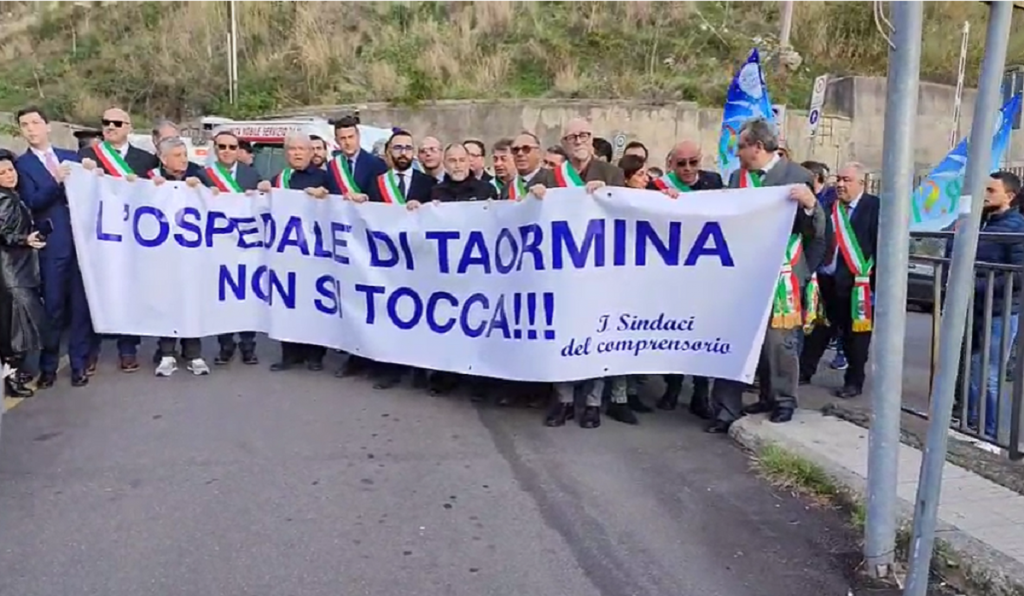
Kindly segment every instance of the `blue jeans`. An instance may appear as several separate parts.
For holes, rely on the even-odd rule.
[[[984,434],[990,437],[997,437],[997,412],[1001,412],[1004,408],[999,407],[999,390],[1003,381],[999,375],[1001,351],[1004,334],[1003,318],[994,316],[992,321],[989,351],[989,370],[985,373],[987,377],[985,408],[986,416]],[[981,350],[983,346],[972,346],[970,387],[968,401],[968,423],[978,423],[979,393],[981,382],[982,355]],[[1018,330],[1018,315],[1014,314],[1009,317],[1008,341],[1011,349]],[[1007,352],[1008,358],[1012,349]]]

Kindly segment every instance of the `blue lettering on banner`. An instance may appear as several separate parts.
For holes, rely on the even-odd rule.
[[[330,315],[334,315],[339,319],[343,318],[341,283],[333,276],[328,274],[318,278],[315,285],[316,291],[320,297],[314,300],[314,306],[319,312]]]
[[[257,266],[250,276],[249,267],[244,264],[237,264],[234,273],[228,265],[220,265],[218,297],[220,302],[227,302],[229,291],[237,301],[246,301],[247,291],[251,291],[252,295],[258,299],[268,304],[277,304],[279,300],[286,309],[293,310],[296,306],[296,294],[297,276],[295,272],[285,272],[283,281],[277,272],[264,265]]]
[[[506,274],[522,270],[525,265],[535,271],[545,271],[545,252],[550,255],[550,266],[552,270],[598,268],[608,266],[647,266],[650,260],[658,260],[665,265],[693,267],[704,257],[714,260],[722,267],[734,267],[734,261],[720,224],[714,221],[704,222],[689,244],[684,242],[682,221],[668,221],[666,231],[647,220],[613,219],[609,233],[606,219],[590,219],[582,232],[575,230],[571,222],[564,220],[551,221],[548,236],[539,224],[524,225],[516,229],[502,228],[491,241],[480,231],[432,230],[424,232],[424,239],[436,245],[438,273],[461,275],[471,272]],[[377,244],[371,243],[371,265],[391,268],[400,262],[393,240],[382,232],[372,232],[373,242],[379,240],[387,250],[387,257],[378,256]]]
[[[366,325],[379,324],[379,313],[398,329],[409,330],[424,325],[436,334],[446,334],[458,328],[466,337],[500,337],[504,339],[519,339],[552,341],[557,338],[554,327],[555,301],[553,292],[501,294],[493,298],[483,293],[475,293],[460,301],[458,297],[448,291],[439,291],[423,294],[407,286],[399,287],[389,292],[383,285],[355,284],[355,291],[364,294],[366,305]],[[326,314],[332,314],[331,308],[319,309]]]

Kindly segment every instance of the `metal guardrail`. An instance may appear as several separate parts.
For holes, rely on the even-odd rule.
[[[1024,267],[995,263],[975,262],[975,279],[982,278],[986,281],[982,305],[979,309],[974,301],[980,297],[972,292],[956,392],[953,428],[967,435],[1007,450],[1010,459],[1016,461],[1024,459],[1020,446],[1022,407],[1024,403],[1024,363],[1015,366],[1015,353],[1024,357],[1024,335],[1017,325],[1022,307],[1021,296],[1014,300],[1014,291],[1021,286],[1024,275]],[[931,304],[932,317],[929,392],[930,396],[938,362],[939,346],[942,339],[939,333],[947,269],[951,259],[945,256],[915,254],[912,250],[908,295],[914,302]],[[992,233],[981,232],[980,241],[1015,244],[1024,242],[1024,234]],[[952,241],[954,232],[920,232],[911,234],[912,240],[932,239],[936,242]],[[903,411],[927,419],[927,413],[903,406]],[[1005,280],[1002,290],[996,295],[994,286],[997,277]],[[917,270],[921,264],[932,268],[931,277]],[[997,319],[992,318],[998,304],[1000,314]]]

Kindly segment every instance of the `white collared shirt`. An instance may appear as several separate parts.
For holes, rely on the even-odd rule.
[[[524,181],[524,183],[528,183],[533,180],[533,179],[539,172],[543,168],[539,167],[526,176],[520,176]]]
[[[835,274],[838,261],[840,257],[840,249],[837,238],[836,246],[835,247],[832,258],[831,263],[822,269],[822,273],[826,275],[832,276]],[[852,218],[852,217],[863,194],[861,192],[848,206],[848,217]],[[840,200],[837,198],[834,200],[838,203]],[[827,214],[825,215],[828,217],[831,215]],[[835,230],[833,230],[833,234],[835,234]]]

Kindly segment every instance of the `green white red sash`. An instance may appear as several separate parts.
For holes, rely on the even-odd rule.
[[[816,272],[811,277],[805,291],[805,296],[804,332],[809,335],[817,324],[828,324],[825,316],[823,303],[821,301],[820,288]]]
[[[509,199],[515,201],[523,200],[527,193],[526,182],[522,177],[517,175],[512,181],[509,186]]]
[[[759,175],[751,172],[745,169],[740,169],[739,188],[760,188],[763,184],[763,175]]]
[[[384,202],[391,204],[406,205],[406,198],[401,191],[397,181],[397,177],[393,169],[377,177],[378,190]]]
[[[117,177],[124,178],[134,175],[134,171],[127,163],[119,151],[107,142],[104,141],[96,145],[96,155],[107,174]]]
[[[273,186],[276,188],[286,189],[290,188],[290,180],[295,171],[295,170],[289,167],[285,167],[279,175],[274,178]]]
[[[850,222],[848,205],[837,200],[833,206],[832,221],[835,232],[837,245],[847,266],[855,278],[851,299],[852,331],[857,332],[867,332],[872,330],[872,303],[871,298],[870,275],[874,265],[873,258],[869,259],[865,258]]]
[[[160,168],[155,168],[147,172],[147,176],[149,179],[153,179],[158,177],[162,177],[161,171]]]
[[[214,166],[206,168],[206,171],[211,180],[218,189],[223,192],[238,193],[242,193],[243,190],[234,177],[228,168],[217,162]]]
[[[787,244],[785,261],[781,269],[777,283],[773,304],[771,327],[779,329],[792,329],[802,325],[802,315],[800,289],[800,282],[795,272],[795,268],[802,254],[802,245],[801,236],[797,234],[791,235]]]
[[[680,192],[688,192],[693,191],[691,187],[683,182],[676,174],[675,172],[669,172],[669,173],[659,178],[654,181],[655,186],[662,190],[674,189]]]
[[[501,181],[500,179],[495,176],[490,179],[491,185],[495,188],[499,195],[502,193],[505,185]]]
[[[567,160],[554,170],[555,177],[558,187],[582,187],[585,185],[582,179],[570,162]]]
[[[328,165],[328,169],[343,195],[354,194],[362,194],[361,190],[355,181],[349,166],[348,160],[342,153],[333,159]]]

